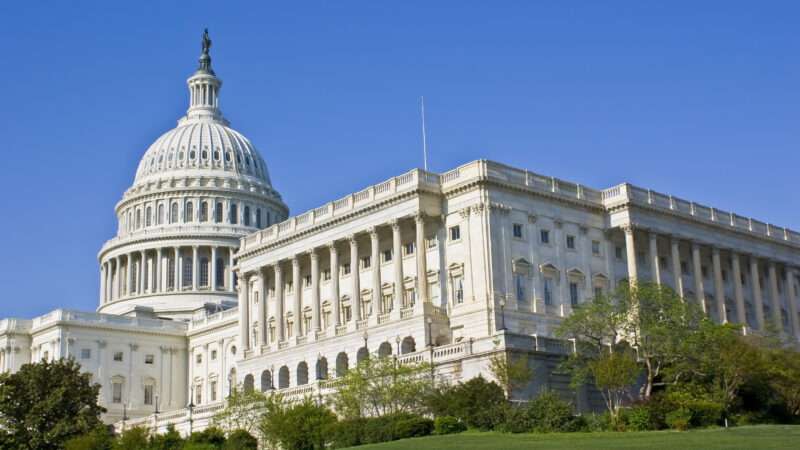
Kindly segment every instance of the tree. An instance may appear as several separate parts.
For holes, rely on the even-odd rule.
[[[503,390],[497,383],[488,381],[480,375],[456,386],[439,386],[426,397],[426,402],[429,412],[436,417],[447,416],[455,417],[470,427],[486,430],[492,429],[500,419],[501,414],[507,403]]]
[[[600,351],[598,356],[588,362],[587,369],[594,383],[601,392],[612,420],[616,421],[619,417],[619,413],[624,400],[629,396],[629,391],[641,371],[632,351],[625,346],[610,346]]]
[[[225,408],[214,416],[213,423],[224,431],[229,432],[236,430],[244,430],[252,434],[257,430],[263,413],[263,407],[265,400],[265,394],[254,390],[245,390],[240,387],[233,389],[230,396],[228,396]]]
[[[266,404],[266,411],[259,426],[259,430],[265,442],[272,448],[280,448],[288,450],[325,450],[328,440],[326,433],[336,421],[336,417],[325,405],[318,405],[309,398],[295,404],[287,405],[279,395],[268,397]]]
[[[150,433],[148,428],[136,426],[138,427],[133,427],[126,430],[117,438],[113,448],[115,450],[136,450],[147,449],[149,446],[149,437]]]
[[[490,357],[489,364],[489,370],[497,381],[499,385],[503,388],[508,399],[512,398],[513,391],[523,387],[529,383],[533,376],[533,371],[529,368],[527,354],[520,355],[515,358],[508,352],[496,353]]]
[[[239,430],[235,430],[229,434],[225,444],[222,450],[257,450],[258,446],[258,440],[250,433],[241,429]]]
[[[86,434],[72,438],[65,443],[64,450],[112,450],[114,445],[114,438],[110,430],[105,426],[100,426]],[[1,444],[0,448],[5,448]]]
[[[181,450],[184,446],[184,440],[175,428],[173,424],[169,424],[166,433],[162,434],[154,434],[150,439],[150,450]]]
[[[771,351],[768,356],[768,362],[766,366],[768,375],[769,385],[781,398],[788,412],[796,417],[800,416],[800,353],[790,349],[779,348]]]
[[[100,385],[91,383],[91,374],[80,372],[80,366],[72,359],[50,362],[46,361],[23,365],[19,371],[13,374],[5,373],[0,375],[0,429],[7,430],[6,445],[11,448],[22,449],[61,449],[66,441],[94,430],[101,425],[100,416],[105,410],[97,404]]]
[[[434,384],[430,375],[430,364],[400,364],[392,358],[380,357],[371,357],[365,359],[343,376],[337,391],[333,396],[333,404],[336,411],[347,418],[370,416],[379,416],[403,412],[415,412],[423,406],[424,397]]]

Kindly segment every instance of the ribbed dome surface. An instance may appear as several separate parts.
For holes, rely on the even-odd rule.
[[[152,144],[143,157],[138,167],[134,184],[153,178],[161,178],[175,174],[197,171],[197,175],[213,176],[213,172],[223,172],[219,175],[235,176],[242,175],[256,178],[271,187],[271,183],[266,165],[255,148],[246,137],[217,120],[211,119],[196,119],[181,122],[179,126],[165,133]]]

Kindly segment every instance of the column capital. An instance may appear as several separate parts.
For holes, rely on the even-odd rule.
[[[624,233],[629,234],[634,232],[634,231],[637,227],[634,226],[634,224],[628,223],[620,226],[620,227]]]
[[[299,267],[300,264],[298,255],[294,255],[291,260],[293,268],[295,268]]]
[[[373,240],[378,238],[378,227],[376,226],[372,226],[374,227],[370,227],[368,231],[369,234],[371,239],[373,239]]]
[[[331,254],[336,254],[337,252],[336,245],[336,241],[332,241],[326,245]]]
[[[272,264],[273,269],[275,273],[282,273],[281,262],[279,259]]]
[[[307,253],[312,260],[318,260],[319,256],[319,255],[318,251],[316,247],[314,247],[309,250],[308,251]]]
[[[349,243],[351,247],[357,246],[357,239],[355,234],[351,234],[346,238]]]
[[[390,225],[395,233],[400,231],[400,220],[399,218],[395,218],[390,221]]]
[[[424,223],[427,216],[421,211],[417,211],[414,216],[414,219],[417,224],[419,224]]]

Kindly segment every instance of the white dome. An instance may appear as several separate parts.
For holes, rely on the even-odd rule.
[[[134,185],[157,178],[163,178],[173,175],[217,176],[221,175],[250,177],[272,187],[266,165],[251,142],[240,133],[230,128],[220,120],[205,118],[182,120],[179,126],[165,133],[154,142],[145,153],[137,169]]]

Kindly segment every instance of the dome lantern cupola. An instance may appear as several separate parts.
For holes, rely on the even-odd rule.
[[[196,71],[187,81],[190,93],[190,103],[187,115],[180,120],[178,124],[183,124],[192,120],[211,120],[223,123],[228,124],[219,109],[219,92],[222,82],[215,74],[211,66],[210,50],[212,42],[209,37],[207,28],[202,35],[202,51],[199,61],[199,65]]]

